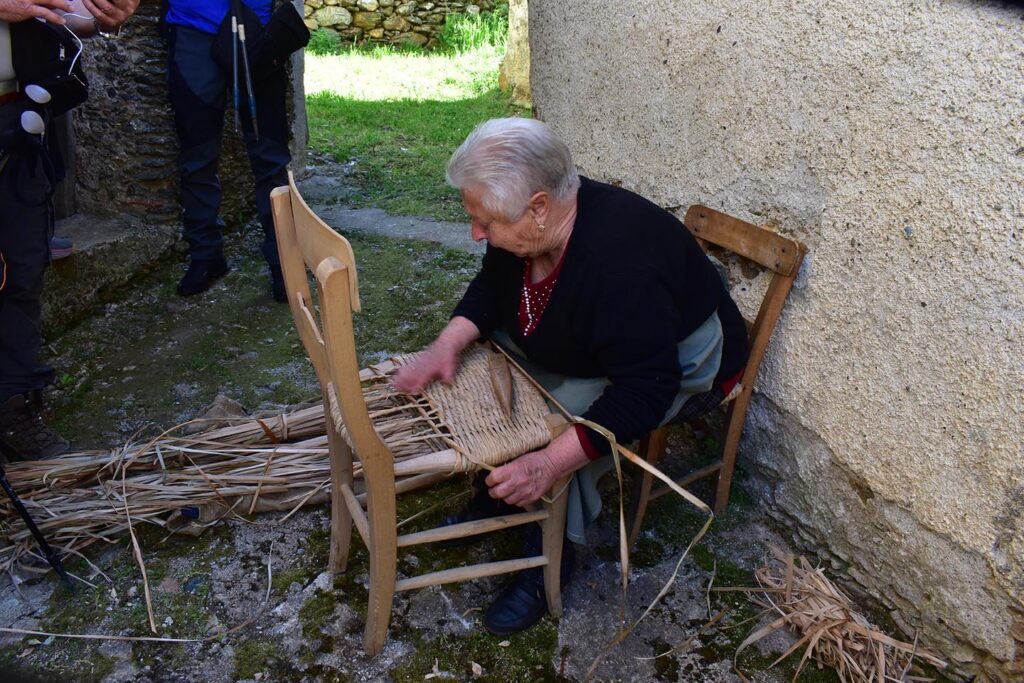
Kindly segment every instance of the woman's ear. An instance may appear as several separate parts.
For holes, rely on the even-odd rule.
[[[539,191],[530,197],[528,204],[528,209],[531,213],[535,222],[540,224],[544,224],[550,207],[550,197],[547,192]]]

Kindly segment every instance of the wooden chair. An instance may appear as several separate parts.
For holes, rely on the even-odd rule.
[[[749,355],[740,384],[722,404],[728,404],[724,439],[720,459],[679,479],[676,483],[686,486],[702,478],[718,475],[713,504],[714,512],[721,513],[727,506],[736,454],[755,380],[771,335],[806,252],[806,247],[799,242],[701,205],[693,205],[687,211],[684,222],[706,250],[717,255],[723,250],[748,261],[758,264],[772,273],[768,286],[753,322],[746,320],[749,338]],[[628,525],[630,547],[634,544],[639,534],[648,503],[670,491],[666,486],[652,491],[653,476],[645,472],[634,480]],[[665,454],[668,426],[657,429],[641,441],[638,454],[656,466]]]
[[[481,345],[466,352],[453,386],[436,383],[421,396],[400,395],[391,385],[390,375],[408,356],[359,371],[351,315],[361,309],[354,255],[349,242],[319,219],[304,202],[289,175],[289,185],[272,191],[271,201],[283,273],[293,317],[321,385],[331,462],[331,571],[342,572],[346,568],[353,524],[367,546],[369,557],[369,604],[363,644],[368,655],[379,654],[385,642],[394,592],[543,566],[548,610],[555,616],[561,613],[559,575],[566,510],[565,482],[559,482],[543,503],[530,511],[400,535],[397,531],[396,494],[436,482],[452,474],[495,465],[545,445],[567,425],[564,419],[550,412],[542,396],[520,372],[513,370],[514,408],[510,418],[497,409],[490,381],[488,352]],[[541,556],[460,567],[407,578],[397,578],[397,549],[472,535],[538,521],[543,528]],[[307,269],[315,278],[319,311],[312,301]],[[353,474],[362,477],[366,493],[356,495]]]

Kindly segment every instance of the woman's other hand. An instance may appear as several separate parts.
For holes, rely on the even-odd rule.
[[[525,454],[492,471],[486,480],[491,498],[501,498],[510,505],[523,507],[540,499],[554,484],[560,473],[545,449]]]
[[[583,467],[589,462],[575,429],[568,429],[543,449],[525,454],[492,471],[486,480],[491,497],[503,499],[508,504],[523,507],[538,500],[550,490],[559,479]]]
[[[470,320],[461,316],[456,316],[450,320],[448,324],[433,343],[412,363],[399,369],[393,377],[393,383],[398,390],[410,393],[418,393],[435,381],[440,380],[451,384],[458,368],[461,352],[480,335],[479,328]]]
[[[393,375],[393,383],[398,390],[409,393],[418,393],[437,380],[451,384],[458,368],[460,350],[455,349],[448,345],[435,342],[416,358],[413,363],[403,366]]]

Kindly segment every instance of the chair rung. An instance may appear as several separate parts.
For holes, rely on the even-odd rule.
[[[403,547],[464,537],[521,525],[531,522],[547,519],[549,513],[545,510],[540,510],[535,512],[521,513],[500,516],[488,519],[470,521],[399,536],[397,540],[397,547]]]
[[[358,532],[366,545],[369,545],[369,524],[365,512],[351,489],[348,485],[344,483],[340,485],[340,491]]]
[[[518,571],[525,569],[548,565],[548,560],[544,555],[513,560],[495,562],[462,567],[434,572],[397,581],[395,585],[395,591],[402,591],[490,576]]]
[[[711,475],[719,471],[723,463],[719,460],[709,465],[697,470],[682,478],[674,481],[679,487],[684,487],[698,480]],[[652,501],[672,491],[668,486],[662,485],[651,492],[649,500]]]

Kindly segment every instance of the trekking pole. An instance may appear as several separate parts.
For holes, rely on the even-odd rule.
[[[238,23],[233,4],[232,3],[231,15],[232,37],[232,57],[233,79],[233,101],[235,126],[237,134],[241,132],[241,126],[239,110],[240,102],[240,97],[238,71]]]
[[[238,23],[238,32],[240,48],[242,55],[242,61],[244,70],[245,84],[248,95],[249,110],[254,136],[258,142],[259,136],[256,103],[248,55],[244,20]]]
[[[37,542],[46,560],[58,575],[67,588],[73,593],[75,592],[74,586],[63,566],[60,558],[48,543],[43,535],[36,525],[22,502],[13,489],[8,480],[2,464],[0,464],[0,484],[29,530]],[[7,458],[15,458],[21,456],[0,441],[0,449]]]

